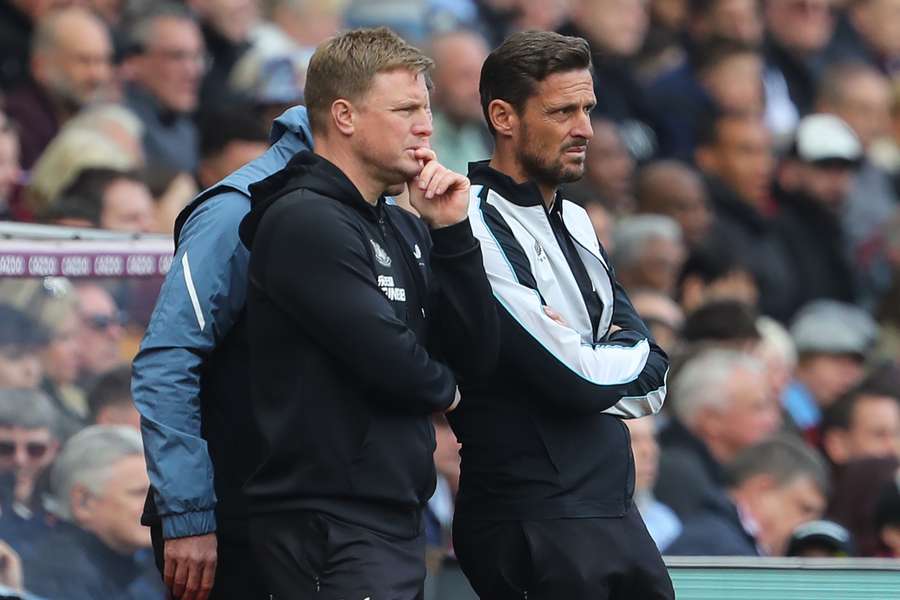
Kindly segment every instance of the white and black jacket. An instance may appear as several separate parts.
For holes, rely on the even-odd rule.
[[[469,215],[474,234],[479,239],[488,280],[500,309],[501,339],[499,365],[488,381],[462,387],[464,402],[449,418],[462,445],[462,472],[457,511],[462,517],[492,519],[532,519],[619,516],[630,506],[634,482],[633,461],[627,429],[620,420],[659,412],[665,397],[668,360],[634,310],[623,288],[617,283],[585,210],[559,197],[548,212],[535,183],[518,184],[484,162],[469,165],[472,188]],[[547,316],[543,307],[550,307],[563,317],[566,327]],[[570,264],[584,268],[581,288]],[[566,256],[559,239],[568,244],[570,261]],[[622,329],[608,334],[612,324]],[[596,294],[588,303],[585,294]],[[557,219],[556,232],[550,220]]]

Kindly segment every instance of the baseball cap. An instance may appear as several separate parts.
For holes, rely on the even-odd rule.
[[[831,556],[852,556],[856,553],[851,535],[848,530],[836,522],[825,520],[817,520],[803,524],[796,528],[792,534],[788,545],[787,556],[802,556],[806,550],[813,548],[826,550]]]
[[[807,116],[800,120],[795,131],[794,140],[791,153],[804,162],[811,163],[840,163],[852,166],[857,164],[862,159],[863,153],[862,145],[857,136],[847,123],[835,115],[827,114],[814,114]]]
[[[790,333],[794,341],[798,353],[848,354],[865,356],[878,337],[878,325],[865,311],[853,305],[832,300],[819,300],[806,304],[797,314],[790,327]]]

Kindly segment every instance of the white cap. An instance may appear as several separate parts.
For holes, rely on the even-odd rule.
[[[808,163],[835,160],[856,163],[862,158],[863,152],[862,145],[855,133],[844,121],[835,115],[827,114],[814,114],[805,117],[799,121],[795,133],[794,151],[797,157],[801,160]]]

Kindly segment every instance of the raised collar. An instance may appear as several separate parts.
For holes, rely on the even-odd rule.
[[[525,207],[544,206],[543,197],[536,183],[530,180],[518,183],[508,175],[490,167],[488,160],[469,163],[468,176],[472,184],[481,185],[494,190],[505,199],[514,204]],[[562,199],[558,190],[557,192],[551,210],[562,211]]]

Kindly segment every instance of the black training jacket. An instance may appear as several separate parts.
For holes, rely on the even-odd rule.
[[[436,486],[433,459],[435,440],[430,414],[448,409],[454,399],[458,378],[475,381],[493,368],[497,357],[498,319],[478,244],[467,221],[430,232],[418,218],[382,199],[373,207],[335,165],[311,152],[302,152],[282,171],[252,187],[253,208],[241,225],[241,238],[251,251],[247,302],[253,410],[266,445],[263,461],[246,486],[251,513],[314,509],[396,536],[415,536],[421,529],[421,511]]]

